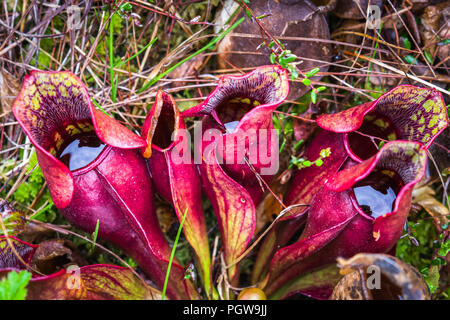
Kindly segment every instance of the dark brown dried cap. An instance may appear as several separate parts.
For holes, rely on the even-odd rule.
[[[266,30],[289,50],[298,57],[298,61],[303,61],[296,66],[303,72],[307,72],[316,67],[320,67],[321,72],[327,71],[331,56],[331,48],[330,44],[313,39],[330,39],[328,24],[323,14],[308,0],[287,1],[255,0],[248,5],[256,16],[267,14],[270,15],[259,20]],[[258,66],[270,64],[270,49],[265,46],[260,46],[263,42],[258,24],[247,19],[230,34],[223,39],[218,48],[218,63],[221,68],[235,68],[247,70]],[[219,25],[227,23],[228,18],[235,12],[236,6],[231,2],[227,1],[216,17]],[[296,99],[306,93],[309,89],[299,82],[291,84],[291,93],[288,99]],[[246,15],[245,11],[242,11],[238,18]],[[268,45],[272,40],[265,36]],[[320,79],[317,75],[314,79]],[[300,38],[295,40],[292,38]]]

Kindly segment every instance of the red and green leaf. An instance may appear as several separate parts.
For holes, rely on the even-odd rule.
[[[136,261],[153,281],[159,286],[163,285],[171,250],[159,226],[154,208],[152,182],[144,159],[138,150],[147,146],[146,141],[109,116],[94,108],[86,88],[78,77],[69,72],[53,72],[33,71],[25,79],[21,90],[12,108],[14,115],[36,149],[39,164],[49,188],[53,201],[70,223],[88,232],[95,232],[98,220],[98,236],[115,244]],[[65,145],[78,135],[85,134],[94,135],[106,145],[93,161],[81,168],[70,170],[57,156]],[[176,264],[167,288],[169,298],[185,299],[197,296],[192,283],[184,278],[184,269]]]
[[[189,142],[186,136],[186,126],[172,97],[162,91],[158,91],[155,102],[147,116],[143,126],[141,135],[147,140],[148,146],[142,151],[147,160],[156,190],[161,195],[174,206],[176,214],[180,222],[187,210],[186,218],[183,227],[183,232],[199,258],[201,269],[201,274],[207,294],[211,294],[212,290],[210,266],[211,262],[202,203],[202,196],[201,183],[198,171],[190,154]],[[174,141],[170,141],[173,135]]]
[[[55,273],[48,275],[39,275],[35,274],[29,282],[27,288],[27,300],[114,300],[118,299],[125,300],[161,299],[161,295],[159,291],[146,284],[143,279],[137,277],[134,271],[128,268],[121,267],[110,265],[103,265],[99,264],[80,267],[73,265],[68,269],[63,269]],[[7,238],[3,236],[0,239],[0,278],[7,275],[11,270],[24,270],[28,268],[20,262],[21,258],[27,264],[31,263],[38,246],[25,242],[13,237],[9,238],[16,252],[12,251]],[[20,259],[16,256],[19,255]]]
[[[426,152],[419,143],[404,141],[396,141],[385,144],[375,156],[360,163],[351,161],[346,164],[344,169],[328,177],[323,187],[317,194],[311,203],[305,228],[297,242],[278,251],[271,262],[268,281],[265,290],[269,297],[273,295],[278,296],[277,292],[305,273],[320,269],[334,262],[337,257],[349,257],[360,252],[377,252],[381,253],[390,251],[401,235],[411,204],[412,190],[417,182],[423,177],[426,166]],[[362,210],[354,193],[354,187],[357,183],[369,178],[371,173],[376,171],[389,173],[393,172],[398,175],[400,179],[392,211],[373,217]],[[315,295],[313,291],[308,289],[308,294]],[[378,181],[366,180],[371,183],[379,183]]]

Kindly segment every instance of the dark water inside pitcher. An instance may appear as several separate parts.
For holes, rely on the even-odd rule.
[[[353,189],[357,202],[363,211],[374,218],[376,218],[385,214],[393,211],[396,197],[402,186],[401,178],[395,172],[386,170],[376,170],[367,177],[355,185]]]
[[[60,161],[61,161],[72,171],[79,169],[88,165],[97,158],[106,146],[97,136],[95,132],[91,132],[73,136],[65,142],[58,157]]]

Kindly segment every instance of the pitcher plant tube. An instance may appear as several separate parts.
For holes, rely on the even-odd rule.
[[[446,108],[441,94],[433,90],[406,85],[395,88],[380,97],[375,101],[353,107],[335,114],[327,114],[319,116],[316,121],[320,130],[307,147],[304,156],[308,160],[320,159],[322,152],[327,151],[328,155],[323,161],[321,166],[314,165],[295,171],[291,180],[289,188],[284,198],[285,206],[294,206],[284,215],[266,238],[256,260],[252,278],[253,284],[263,280],[268,268],[268,263],[275,252],[276,248],[283,247],[294,233],[299,230],[304,223],[309,206],[328,178],[336,173],[350,157],[354,161],[359,162],[372,156],[377,153],[381,145],[387,141],[401,139],[419,142],[426,151],[434,140],[448,125],[448,118]]]
[[[87,89],[76,76],[69,72],[54,72],[32,71],[24,80],[21,90],[12,107],[14,115],[36,150],[37,158],[55,205],[71,224],[92,234],[99,220],[98,236],[115,244],[136,261],[146,273],[158,286],[162,287],[171,250],[159,226],[153,203],[152,184],[144,158],[140,155],[140,149],[147,146],[146,141],[129,130],[111,117],[93,107]],[[182,299],[195,298],[197,294],[191,283],[184,278],[184,269],[175,262],[167,292],[168,296],[173,299]]]
[[[362,104],[334,114],[327,114],[319,116],[316,121],[317,125],[329,133],[319,133],[318,137],[311,144],[306,153],[307,159],[315,159],[319,154],[320,150],[330,146],[331,156],[324,160],[323,167],[312,167],[296,171],[292,179],[290,187],[286,196],[287,205],[298,203],[310,204],[315,192],[306,192],[309,188],[304,187],[310,177],[315,177],[316,183],[311,188],[318,188],[322,186],[328,174],[334,174],[348,156],[358,162],[369,158],[375,154],[383,143],[394,140],[406,140],[420,142],[426,150],[441,132],[448,126],[448,117],[446,107],[441,94],[434,90],[407,85],[403,85],[395,88],[379,97],[376,101]]]
[[[305,228],[297,242],[277,251],[271,262],[265,292],[271,298],[282,298],[294,292],[300,291],[317,298],[328,298],[335,283],[328,282],[304,283],[302,276],[312,272],[319,273],[330,266],[335,268],[336,257],[348,258],[360,252],[377,253],[387,253],[393,248],[400,237],[411,206],[412,191],[415,185],[423,176],[425,172],[427,159],[426,151],[420,143],[405,141],[394,141],[385,144],[374,156],[360,163],[350,160],[345,164],[343,169],[328,177],[324,186],[313,199],[307,217]]]
[[[249,73],[239,76],[223,76],[217,86],[202,103],[183,112],[182,117],[204,116],[201,123],[202,143],[195,143],[196,154],[201,155],[200,168],[202,182],[216,214],[220,227],[225,255],[225,261],[228,266],[228,276],[231,283],[236,283],[239,275],[236,259],[243,253],[252,237],[255,229],[256,221],[255,205],[260,202],[264,192],[262,179],[269,182],[278,169],[278,136],[274,129],[272,119],[273,111],[287,98],[289,91],[287,71],[277,66],[261,66]]]
[[[189,138],[184,119],[180,116],[180,112],[173,98],[162,91],[158,91],[154,103],[145,120],[141,134],[143,138],[147,140],[148,145],[142,149],[142,154],[147,160],[150,173],[157,192],[170,203],[174,206],[176,214],[180,222],[187,209],[183,230],[186,238],[195,251],[199,259],[202,278],[206,292],[209,298],[213,293],[211,274],[211,262],[204,213],[202,207],[202,195],[201,182],[198,170],[192,158]]]

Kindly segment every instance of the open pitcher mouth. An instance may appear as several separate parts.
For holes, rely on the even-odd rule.
[[[370,112],[365,116],[361,127],[357,130],[344,135],[344,144],[349,155],[355,160],[359,162],[367,159],[375,155],[378,151],[380,145],[384,142],[397,140],[400,135],[397,128],[390,118],[376,112]]]
[[[375,168],[367,177],[362,180],[357,182],[352,188],[352,192],[351,197],[361,213],[374,219],[395,210],[395,202],[401,189],[405,184],[399,174],[392,170],[379,168]]]
[[[239,76],[225,76],[220,79],[217,86],[202,103],[183,112],[183,117],[190,117],[208,115],[212,116],[225,133],[230,133],[234,132],[244,118],[249,117],[254,110],[266,107],[273,110],[285,100],[289,92],[289,84],[286,71],[280,67],[274,66],[262,66],[249,73]]]
[[[247,112],[249,112],[252,108],[266,103],[264,100],[261,104],[260,100],[253,99],[248,97],[242,97],[238,96],[236,97],[230,98],[220,103],[216,109],[217,117],[223,127],[227,133],[233,133],[241,120]]]
[[[79,174],[95,166],[107,152],[112,147],[123,149],[138,149],[146,146],[146,142],[114,119],[94,108],[89,95],[87,89],[78,77],[69,72],[32,71],[25,78],[21,89],[12,107],[14,115],[36,149],[37,158],[49,187],[55,205],[60,209],[67,207],[72,199],[74,189],[73,172]]]
[[[108,146],[98,137],[91,122],[89,121],[78,121],[65,126],[58,133],[59,138],[53,149],[55,153],[56,158],[60,161],[72,172],[78,172],[81,170],[85,169],[97,161]],[[61,132],[66,133],[63,137]]]
[[[173,142],[172,140],[172,136],[176,128],[176,110],[173,109],[177,107],[174,104],[170,103],[170,105],[166,105],[163,107],[161,109],[159,117],[153,136],[152,143],[153,147],[157,147],[158,149],[163,150],[169,148]]]
[[[185,129],[184,123],[180,118],[180,112],[175,102],[172,97],[161,90],[159,90],[156,95],[154,104],[147,115],[141,130],[141,135],[147,142],[147,146],[142,149],[142,153],[145,158],[150,158],[152,154],[152,149],[162,152],[170,149],[176,144],[177,136],[181,129]]]
[[[376,101],[359,105],[334,114],[323,114],[316,119],[316,123],[325,130],[337,133],[342,133],[345,147],[350,157],[357,162],[369,159],[377,153],[381,142],[400,140],[419,142],[427,149],[434,140],[448,126],[448,117],[446,107],[441,94],[433,90],[407,85],[401,85],[382,95]]]
[[[325,183],[327,189],[339,192],[348,192],[351,201],[359,214],[371,220],[377,220],[388,216],[395,213],[400,210],[400,203],[402,199],[423,176],[426,166],[426,153],[419,143],[404,141],[393,141],[385,144],[373,157],[351,166],[347,166],[329,179]]]

